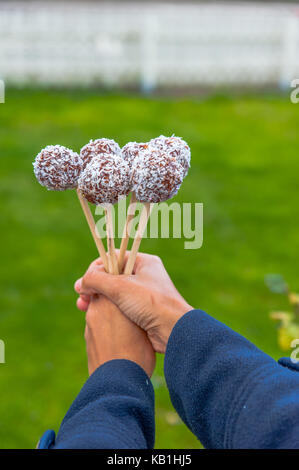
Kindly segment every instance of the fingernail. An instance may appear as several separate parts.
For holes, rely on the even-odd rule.
[[[80,293],[81,289],[82,281],[83,280],[79,279],[75,282],[75,291],[78,293]]]

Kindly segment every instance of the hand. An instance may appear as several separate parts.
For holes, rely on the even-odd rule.
[[[164,353],[171,332],[178,319],[192,309],[175,288],[165,269],[161,260],[155,256],[140,253],[137,257],[133,274],[129,276],[125,275],[112,275],[105,272],[101,260],[97,260],[91,264],[84,277],[76,282],[75,289],[82,296],[77,303],[79,308],[85,309],[88,305],[89,297],[95,294],[102,294],[107,297],[131,320],[147,332],[148,337],[155,351]]]
[[[126,317],[119,310],[110,300],[102,296],[95,298],[91,298],[86,316],[86,320],[85,337],[87,350],[89,374],[91,374],[100,366],[106,362],[115,359],[127,359],[136,363],[142,367],[150,377],[153,373],[155,365],[155,354],[145,332]]]

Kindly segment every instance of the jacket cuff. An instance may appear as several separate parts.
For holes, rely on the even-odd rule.
[[[198,332],[199,323],[204,323],[208,321],[213,321],[214,319],[201,310],[193,309],[183,315],[177,322],[172,330],[170,335],[168,341],[165,354],[165,359],[164,363],[165,375],[169,375],[171,372],[173,367],[176,368],[175,364],[178,359],[178,352],[182,346],[184,348],[180,351],[185,351],[186,340],[189,342],[190,336],[190,332],[194,330],[193,326],[196,321],[196,336]]]
[[[154,405],[154,390],[150,379],[143,369],[136,363],[132,361],[124,359],[117,359],[106,362],[93,372],[93,373],[88,379],[70,408],[64,419],[65,422],[87,405],[100,398],[123,395],[141,398],[147,404],[152,408]]]
[[[151,381],[143,369],[134,362],[123,359],[117,359],[105,363],[101,366],[89,377],[64,418],[57,436],[55,448],[82,448],[83,443],[88,448],[107,448],[105,447],[95,447],[96,432],[102,436],[100,445],[123,445],[127,448],[151,448],[154,444],[154,391]],[[102,440],[109,439],[109,443]],[[131,429],[131,434],[127,432]]]

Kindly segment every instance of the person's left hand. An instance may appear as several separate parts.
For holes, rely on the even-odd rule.
[[[106,362],[115,359],[128,359],[140,365],[151,378],[155,365],[155,354],[150,342],[145,332],[123,315],[117,307],[109,300],[103,296],[88,298],[87,306],[85,336],[87,350],[89,374],[91,374],[100,366]]]

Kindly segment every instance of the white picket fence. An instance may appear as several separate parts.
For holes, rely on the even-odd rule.
[[[291,80],[299,76],[299,8],[291,4],[222,4],[192,4],[181,2],[175,4],[138,3],[40,2],[8,2],[0,2],[0,79],[18,84],[38,82],[44,84],[104,84],[110,86],[140,85],[147,91],[157,86],[240,85],[262,85],[275,84],[288,87]]]

